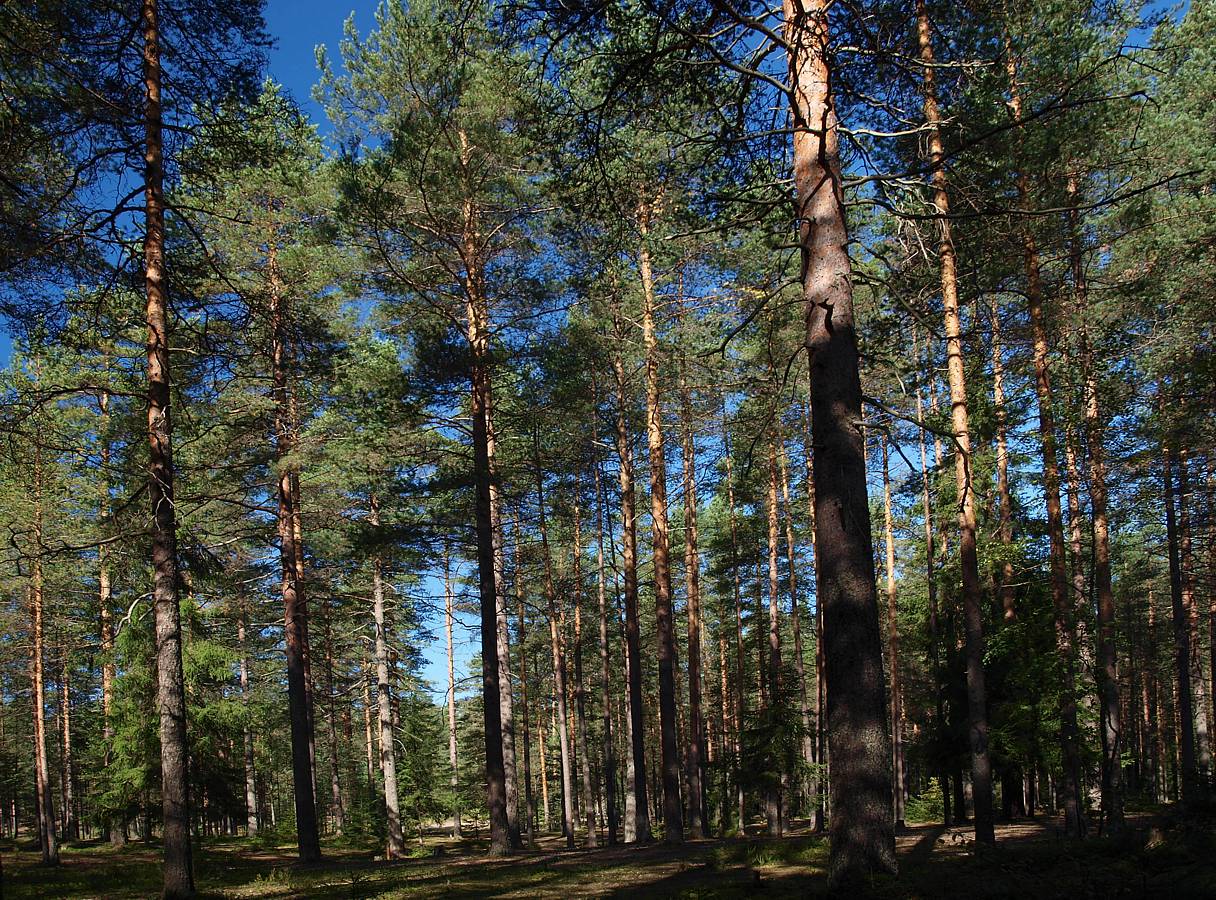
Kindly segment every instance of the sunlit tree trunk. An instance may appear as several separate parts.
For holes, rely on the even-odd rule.
[[[987,698],[983,666],[984,640],[978,560],[970,426],[963,357],[963,345],[956,269],[957,263],[950,217],[950,203],[934,70],[935,61],[925,0],[917,0],[918,40],[923,70],[924,110],[929,129],[928,141],[935,212],[939,217],[939,260],[956,475],[965,633],[966,683],[975,831],[976,841],[989,844],[995,843],[992,807],[991,766],[988,743]]]
[[[636,518],[632,451],[626,415],[629,408],[626,375],[620,352],[614,352],[612,359],[617,388],[616,445],[618,455],[621,504],[623,590],[624,596],[630,751],[631,770],[629,792],[634,800],[626,805],[625,842],[648,843],[651,839],[647,791],[638,598]],[[614,313],[614,330],[618,346],[624,335],[619,313]]]
[[[828,876],[835,886],[864,880],[876,872],[895,872],[889,735],[887,729],[886,694],[861,429],[861,389],[839,151],[839,135],[829,67],[829,21],[826,0],[784,0],[784,28],[790,76],[796,211],[802,254],[802,287],[806,308],[814,441],[815,501],[820,602],[823,606],[829,739],[831,762],[831,851]]]
[[[245,789],[246,819],[247,836],[252,836],[258,833],[258,817],[253,733],[250,715],[249,653],[247,643],[247,611],[242,601],[238,626],[238,642],[240,650],[239,671],[239,682],[243,715],[242,726],[242,743]]]
[[[445,629],[448,685],[447,695],[448,752],[451,771],[449,781],[453,799],[452,822],[452,837],[459,838],[462,834],[459,782],[456,708],[455,692],[456,688],[453,637],[454,611],[454,600],[450,564],[450,549],[445,541],[444,551]]]
[[[768,480],[766,500],[767,524],[767,550],[769,600],[768,609],[768,649],[767,668],[768,688],[770,700],[775,703],[781,696],[781,651],[779,589],[779,522],[776,435],[770,433],[768,443]],[[783,771],[769,774],[780,777],[780,781],[771,786],[765,797],[766,816],[769,836],[780,837],[783,831],[782,803],[784,799],[779,785],[784,782],[787,774]]]
[[[722,413],[722,428],[726,471],[725,480],[727,493],[731,544],[731,566],[733,577],[735,624],[735,662],[733,708],[733,749],[736,769],[734,773],[737,831],[741,836],[745,830],[745,801],[742,783],[741,761],[742,751],[742,732],[745,701],[744,692],[745,653],[743,639],[742,608],[742,593],[736,508],[735,501],[731,442],[724,401]]]
[[[404,842],[398,791],[396,760],[393,730],[393,709],[390,680],[390,666],[384,591],[383,561],[377,553],[371,561],[374,640],[374,651],[377,681],[377,696],[380,766],[384,789],[387,827],[386,858],[395,859],[404,856]],[[369,503],[369,523],[374,529],[380,526],[378,498],[373,494]]]
[[[1005,558],[1002,564],[999,590],[1003,619],[1007,622],[1015,621],[1017,617],[1015,592],[1013,584],[1013,517],[1012,498],[1009,485],[1008,420],[1004,386],[1004,364],[999,299],[994,293],[991,308],[991,343],[993,394],[995,421],[996,486],[998,497],[998,534]]]
[[[806,681],[803,642],[801,628],[801,600],[797,562],[797,556],[787,461],[784,446],[779,451],[779,461],[782,497],[785,513],[785,532],[791,604],[791,627],[793,640],[801,726],[803,730],[802,751],[804,762],[810,764],[814,762],[814,750]]]
[[[595,792],[592,775],[591,755],[586,718],[586,688],[583,670],[582,651],[582,618],[581,531],[580,506],[577,497],[578,487],[576,478],[575,495],[573,510],[573,534],[574,544],[572,551],[574,607],[574,652],[575,698],[578,744],[582,748],[583,760],[581,775],[583,798],[583,814],[587,831],[587,848],[598,847],[598,834],[596,822]]]
[[[645,358],[647,441],[649,453],[653,556],[658,654],[659,716],[663,800],[664,840],[670,844],[683,841],[683,812],[680,797],[680,756],[678,751],[675,679],[676,658],[670,568],[670,542],[667,513],[665,452],[662,425],[662,404],[659,380],[659,354],[656,335],[654,282],[647,243],[652,209],[643,203],[637,217],[642,242],[639,248],[639,263],[643,292],[642,326]]]
[[[515,545],[514,556],[514,584],[516,596],[521,700],[521,712],[523,751],[523,777],[525,796],[525,812],[524,823],[530,844],[535,842],[536,813],[531,766],[531,736],[528,693],[528,657],[526,649],[526,628],[523,581],[522,535],[518,512],[514,524]]]
[[[38,824],[41,860],[44,865],[57,865],[59,861],[59,849],[49,773],[46,730],[45,663],[44,619],[45,615],[43,562],[42,555],[44,543],[43,526],[43,465],[41,439],[35,436],[33,483],[33,504],[34,510],[33,531],[34,543],[29,590],[31,651],[30,664],[32,693],[36,808]]]
[[[1053,601],[1057,650],[1061,665],[1061,681],[1058,692],[1063,779],[1060,792],[1065,812],[1065,828],[1070,836],[1083,837],[1087,829],[1082,798],[1082,770],[1075,684],[1075,632],[1067,569],[1060,494],[1060,478],[1056,444],[1056,431],[1050,375],[1049,350],[1050,344],[1043,312],[1043,290],[1038,249],[1032,223],[1027,219],[1022,228],[1023,256],[1027,282],[1027,301],[1030,317],[1045,497],[1050,549],[1050,584]],[[1010,107],[1016,124],[1023,120],[1017,62],[1007,41],[1006,63],[1010,92]],[[1032,211],[1029,176],[1022,171],[1017,178],[1019,204],[1026,214]]]

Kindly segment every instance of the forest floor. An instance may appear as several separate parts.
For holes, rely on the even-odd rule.
[[[757,836],[689,842],[677,848],[660,845],[566,851],[554,835],[541,839],[537,848],[500,860],[486,857],[484,840],[456,841],[436,833],[415,847],[416,858],[386,863],[370,848],[329,845],[323,862],[305,866],[294,863],[294,845],[266,838],[206,841],[196,857],[196,877],[203,898],[337,898],[494,897],[517,898],[636,897],[725,898],[830,896],[825,874],[828,852],[827,840],[798,828],[780,840]],[[900,877],[876,879],[863,894],[879,898],[1029,898],[1216,897],[1216,848],[1212,820],[1185,822],[1168,812],[1134,817],[1128,835],[1119,841],[1096,839],[1079,843],[1063,839],[1057,822],[1041,818],[997,826],[997,849],[976,854],[969,829],[922,825],[904,828],[897,837]],[[119,851],[93,842],[65,847],[59,868],[41,868],[33,844],[0,845],[5,898],[141,898],[157,896],[160,876],[158,846],[134,842]]]

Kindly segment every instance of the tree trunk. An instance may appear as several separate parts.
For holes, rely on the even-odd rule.
[[[373,603],[374,650],[376,666],[380,764],[384,788],[387,829],[386,858],[395,859],[404,856],[404,839],[399,802],[393,724],[392,699],[389,672],[389,648],[387,635],[383,577],[383,562],[377,554],[371,559]],[[369,506],[369,523],[374,529],[380,525],[378,499],[372,494]]]
[[[1107,476],[1103,438],[1106,427],[1098,394],[1098,375],[1085,324],[1088,313],[1088,295],[1084,261],[1080,211],[1076,207],[1077,185],[1074,176],[1067,183],[1074,207],[1070,210],[1070,259],[1076,303],[1081,317],[1080,358],[1084,397],[1084,417],[1088,451],[1093,545],[1093,577],[1098,620],[1097,639],[1098,653],[1097,676],[1101,707],[1101,728],[1103,759],[1102,797],[1106,834],[1115,835],[1124,829],[1124,791],[1122,765],[1123,720],[1121,712],[1115,631],[1116,625],[1110,554]]]
[[[1043,312],[1043,292],[1037,244],[1031,223],[1025,222],[1022,231],[1023,252],[1027,281],[1027,300],[1031,323],[1035,378],[1043,468],[1044,489],[1050,544],[1050,582],[1054,608],[1057,651],[1061,664],[1061,683],[1059,689],[1060,740],[1063,765],[1061,792],[1065,813],[1065,829],[1070,836],[1084,837],[1086,832],[1082,794],[1082,778],[1075,687],[1075,636],[1067,575],[1055,426],[1049,368],[1049,340]],[[1010,85],[1010,105],[1015,123],[1021,123],[1023,116],[1016,62],[1007,42],[1007,69]],[[1019,204],[1026,213],[1032,211],[1029,177],[1022,171],[1017,178]]]
[[[112,718],[115,674],[113,604],[107,546],[103,543],[98,545],[98,565],[102,702],[104,755],[104,764],[108,766],[111,760],[111,749],[114,733]],[[109,477],[111,454],[108,435],[109,423],[109,392],[103,391],[99,397],[99,417],[98,430],[100,445],[100,500],[99,517],[104,528],[108,526],[111,515]],[[108,837],[112,847],[120,847],[126,844],[126,829],[121,814],[115,813],[107,818]]]
[[[578,498],[578,481],[576,476],[573,516],[573,535],[574,545],[572,549],[574,606],[574,652],[575,698],[578,744],[582,748],[583,760],[581,775],[583,795],[583,814],[587,831],[587,848],[598,847],[598,834],[595,809],[595,793],[592,776],[591,754],[586,717],[586,688],[583,670],[582,653],[582,618],[581,533],[580,508]]]
[[[776,704],[780,702],[781,692],[781,658],[779,592],[779,523],[776,434],[770,433],[768,445],[767,528],[768,584],[769,589],[767,678],[770,702]],[[778,777],[767,792],[765,802],[768,832],[770,836],[780,837],[783,830],[782,804],[783,800],[780,785],[786,777],[784,770],[769,774]]]
[[[818,590],[820,576],[818,565],[819,559],[816,536],[815,506],[814,455],[811,430],[811,408],[808,384],[808,399],[803,420],[805,487],[813,568],[816,587],[816,601],[814,625],[815,653],[814,761],[817,767],[812,783],[813,829],[816,833],[822,833],[825,827],[826,798],[823,783],[825,779],[827,758],[826,729],[826,683],[824,655],[822,606]]]
[[[887,442],[885,435],[880,435],[883,484],[885,555],[885,568],[887,603],[893,761],[894,782],[894,819],[896,826],[902,828],[904,824],[906,775],[904,765],[902,739],[903,716],[899,672],[899,637],[898,622],[895,545]]]
[[[247,835],[252,836],[258,833],[258,820],[253,733],[250,720],[249,656],[247,646],[247,612],[242,602],[237,636],[240,649],[239,672],[239,682],[243,715],[242,728],[242,743],[245,789],[246,817]]]
[[[745,659],[743,637],[742,606],[742,592],[736,512],[730,434],[726,417],[725,398],[723,398],[722,423],[730,533],[735,615],[735,668],[733,710],[734,723],[733,736],[733,746],[735,769],[734,777],[736,794],[737,831],[740,836],[745,833],[745,799],[742,784],[742,732],[745,700],[744,687]]]
[[[638,598],[636,516],[632,452],[626,416],[629,405],[624,365],[619,352],[614,352],[612,360],[617,387],[618,399],[615,440],[618,454],[622,528],[622,558],[630,732],[630,793],[633,798],[632,805],[627,804],[625,826],[625,842],[648,843],[651,839],[647,792]],[[624,336],[619,314],[614,310],[614,330],[618,345]]]
[[[785,510],[785,533],[789,574],[789,586],[791,602],[791,627],[794,646],[794,661],[797,680],[800,720],[803,732],[802,743],[803,760],[807,764],[814,764],[814,752],[805,671],[804,653],[801,629],[801,602],[798,583],[796,548],[788,470],[785,451],[783,447],[779,453],[782,500]]]
[[[918,37],[921,59],[924,64],[923,81],[925,118],[930,127],[929,150],[935,211],[940,218],[939,259],[947,353],[947,372],[950,393],[960,536],[960,559],[964,605],[966,678],[975,834],[977,842],[995,844],[985,679],[983,667],[984,641],[978,558],[968,403],[966,390],[956,266],[939,110],[937,101],[930,24],[924,0],[917,0]]]
[[[688,689],[689,698],[687,738],[686,773],[688,787],[687,808],[688,835],[695,840],[706,835],[705,802],[702,774],[704,770],[704,719],[702,705],[700,556],[698,547],[696,457],[695,437],[693,429],[691,392],[687,383],[686,362],[682,357],[679,378],[681,413],[682,473],[684,497],[684,556],[687,602]]]
[[[459,783],[457,729],[455,692],[456,688],[453,644],[454,600],[450,567],[450,551],[445,541],[444,552],[445,624],[448,684],[447,695],[448,750],[450,769],[450,786],[453,797],[453,812],[452,837],[458,838],[462,837],[461,808],[459,794]]]
[[[618,843],[618,818],[616,796],[616,764],[614,750],[611,711],[611,656],[610,651],[604,551],[605,520],[603,486],[598,456],[593,462],[598,526],[597,553],[597,592],[599,616],[600,685],[601,689],[604,789],[606,797],[606,813],[609,847]]]
[[[327,736],[329,748],[330,768],[331,802],[333,809],[335,832],[340,836],[345,829],[345,798],[342,792],[338,733],[333,651],[333,639],[331,613],[328,603],[322,603],[325,629],[325,663],[327,714]]]
[[[34,543],[29,594],[31,613],[31,654],[30,665],[32,693],[36,802],[41,861],[45,865],[59,865],[59,852],[48,762],[45,711],[46,706],[45,689],[44,588],[42,556],[43,548],[42,475],[42,449],[39,437],[35,437],[34,478]]]
[[[1187,804],[1193,803],[1198,795],[1198,789],[1192,703],[1190,628],[1185,604],[1175,503],[1179,493],[1174,477],[1175,452],[1171,445],[1163,448],[1164,492],[1175,652],[1175,713],[1178,723],[1177,740],[1180,792],[1182,801]]]
[[[190,832],[188,752],[180,619],[170,409],[170,363],[164,257],[165,248],[160,40],[158,0],[142,0],[145,155],[145,223],[144,248],[146,305],[149,466],[148,489],[152,512],[151,554],[154,573],[153,596],[156,640],[157,706],[160,721],[162,818],[163,824],[163,897],[187,897],[194,893]]]
[[[552,571],[552,565],[548,542],[542,472],[540,467],[538,434],[535,438],[538,515],[544,566],[544,589],[547,600],[554,685],[557,707],[556,715],[560,749],[563,823],[567,849],[575,849],[574,829],[576,825],[574,810],[574,791],[571,752],[567,719],[567,700],[566,667],[562,637],[559,627],[560,618]]]
[[[1013,514],[1008,472],[1008,426],[1004,384],[1004,368],[999,301],[998,296],[993,294],[991,310],[991,344],[995,422],[996,485],[998,497],[998,534],[1005,558],[1002,564],[999,591],[1003,620],[1010,623],[1016,620],[1016,600],[1013,578],[1014,574],[1012,561],[1013,545]]]
[[[820,601],[823,607],[831,775],[831,853],[828,876],[834,885],[863,881],[875,872],[895,872],[890,753],[883,664],[862,436],[858,424],[861,419],[861,390],[840,167],[838,123],[831,92],[828,55],[830,39],[826,0],[784,0],[794,134],[794,177],[802,257],[802,284],[806,308],[814,441],[815,503]]]
[[[1190,657],[1190,673],[1192,686],[1196,765],[1200,775],[1205,778],[1211,773],[1212,759],[1205,673],[1202,664],[1198,605],[1195,594],[1195,572],[1190,509],[1192,501],[1189,471],[1189,454],[1186,448],[1180,448],[1175,460],[1178,483],[1178,531],[1183,603],[1188,622]]]
[[[529,719],[528,686],[528,659],[525,646],[526,640],[526,628],[523,583],[522,535],[518,512],[515,518],[515,562],[514,583],[517,603],[522,732],[523,744],[523,775],[525,794],[525,825],[530,845],[535,843],[536,813],[531,770],[531,739]]]
[[[676,658],[671,588],[669,536],[666,493],[666,471],[659,378],[659,357],[655,327],[655,295],[648,241],[651,208],[643,203],[638,214],[638,224],[641,236],[639,263],[644,299],[642,325],[645,353],[646,411],[650,473],[653,555],[658,653],[659,717],[663,798],[664,839],[668,843],[683,842],[683,812],[680,797],[680,759],[677,743],[675,676]]]

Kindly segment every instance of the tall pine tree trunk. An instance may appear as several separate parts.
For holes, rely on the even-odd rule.
[[[887,604],[893,762],[894,782],[894,820],[897,827],[904,826],[906,774],[904,764],[902,740],[903,719],[899,672],[899,639],[896,578],[895,573],[896,558],[887,441],[885,435],[880,435],[883,484],[885,554],[885,569]]]
[[[595,792],[592,777],[591,750],[589,742],[586,715],[586,687],[583,670],[582,649],[582,615],[581,532],[580,507],[578,499],[578,478],[576,474],[573,514],[573,536],[574,544],[572,551],[574,607],[574,652],[575,708],[578,742],[583,754],[581,777],[583,796],[583,814],[587,831],[587,848],[598,847],[598,834],[596,822]]]
[[[934,204],[939,219],[939,260],[947,354],[947,374],[949,383],[956,477],[964,615],[968,733],[973,791],[975,838],[980,843],[993,844],[995,840],[992,807],[991,767],[988,743],[987,699],[983,666],[984,642],[980,579],[978,568],[977,535],[969,415],[966,389],[955,252],[950,215],[950,205],[934,70],[934,58],[929,21],[924,0],[917,0],[918,39],[923,72],[925,118],[930,127],[928,136]]]
[[[447,690],[447,712],[449,765],[451,770],[449,781],[453,799],[452,822],[452,836],[458,838],[462,836],[461,809],[459,790],[458,749],[455,689],[456,691],[453,637],[454,613],[454,599],[450,567],[450,549],[445,541],[444,550],[445,628],[448,685]]]
[[[876,873],[897,870],[891,814],[892,792],[884,674],[861,428],[861,390],[839,152],[839,135],[829,68],[829,25],[826,0],[784,0],[784,35],[788,49],[794,141],[794,178],[802,257],[802,286],[806,309],[813,420],[816,519],[819,585],[826,663],[832,835],[829,877],[834,886],[863,880]]]
[[[152,512],[151,553],[154,576],[153,595],[157,682],[157,707],[160,721],[162,818],[163,824],[163,897],[187,897],[194,893],[190,824],[186,713],[179,603],[170,406],[170,367],[165,263],[164,174],[159,11],[158,0],[143,0],[141,11],[143,37],[142,74],[144,91],[145,211],[144,247],[147,343],[147,424],[149,444],[149,496]]]
[[[34,454],[34,542],[31,581],[29,588],[31,645],[30,671],[31,675],[35,774],[35,792],[41,859],[43,865],[57,865],[59,861],[59,848],[50,782],[45,717],[46,699],[45,695],[44,582],[42,555],[44,543],[42,498],[43,492],[43,473],[41,437],[36,435]]]
[[[1185,604],[1176,509],[1179,491],[1173,470],[1176,464],[1176,455],[1171,441],[1163,448],[1164,492],[1175,654],[1175,715],[1178,725],[1176,729],[1180,793],[1183,803],[1194,803],[1198,793],[1195,742],[1193,724],[1193,697],[1191,679],[1191,654],[1189,621]]]
[[[768,642],[767,673],[769,698],[772,704],[779,704],[781,696],[781,653],[779,587],[779,522],[776,435],[770,432],[768,444],[768,480],[766,500],[767,522],[767,551],[769,602],[768,607]],[[769,836],[778,837],[783,833],[782,796],[781,786],[787,776],[784,771],[767,773],[773,779],[765,798],[765,805]]]
[[[998,534],[1005,558],[1002,563],[999,591],[1003,621],[1012,622],[1017,618],[1012,557],[1013,549],[1013,512],[1008,470],[1009,466],[1008,441],[1008,418],[1004,388],[1004,364],[999,299],[994,293],[991,308],[991,331],[992,387],[995,418],[995,442],[996,486],[998,497]]]
[[[625,842],[647,843],[652,839],[648,809],[640,641],[635,495],[632,451],[626,415],[629,407],[626,377],[622,358],[618,350],[612,357],[618,397],[615,440],[619,462],[618,466],[621,503],[623,591],[624,595],[627,679],[630,751],[630,782],[628,789],[633,803],[626,803]],[[624,336],[619,313],[614,311],[614,330],[618,345]]]
[[[1124,829],[1124,791],[1122,765],[1123,729],[1117,660],[1115,608],[1112,581],[1108,510],[1107,473],[1103,438],[1106,427],[1098,394],[1098,375],[1085,323],[1088,312],[1088,287],[1085,270],[1080,211],[1076,208],[1077,186],[1076,177],[1070,177],[1068,186],[1073,208],[1069,211],[1070,233],[1070,259],[1076,303],[1081,319],[1080,338],[1080,359],[1084,398],[1084,424],[1089,454],[1089,475],[1093,546],[1093,578],[1098,620],[1097,639],[1098,654],[1097,675],[1101,709],[1101,729],[1103,760],[1102,796],[1106,833],[1117,834]]]
[[[378,554],[371,559],[373,606],[374,649],[377,680],[376,684],[380,764],[384,788],[387,831],[386,858],[394,859],[404,856],[404,842],[398,791],[396,760],[393,730],[393,712],[389,668],[389,654],[384,593],[383,561]],[[369,523],[374,529],[380,525],[378,500],[373,493],[369,503]]]
[[[801,606],[796,557],[797,553],[786,454],[783,446],[779,452],[779,462],[782,497],[785,513],[784,517],[791,610],[791,627],[794,646],[794,662],[797,681],[800,721],[803,732],[801,744],[803,760],[808,765],[814,763],[814,750],[806,681],[803,642],[801,628]]]
[[[605,523],[604,496],[599,456],[593,460],[598,527],[597,550],[597,592],[599,619],[600,687],[601,691],[603,756],[603,773],[608,835],[608,844],[612,846],[618,843],[618,826],[616,770],[611,709],[611,658],[609,638],[609,616],[607,599],[604,548]]]
[[[653,556],[658,654],[659,716],[663,802],[664,838],[667,843],[683,842],[683,812],[680,797],[680,756],[678,750],[675,678],[676,657],[670,567],[670,542],[667,513],[665,452],[662,425],[662,404],[659,380],[659,358],[655,322],[655,292],[648,241],[651,207],[644,202],[639,209],[638,222],[641,238],[639,265],[643,290],[642,326],[645,358],[647,441],[649,453]]]
[[[735,667],[733,707],[734,727],[733,736],[736,826],[738,834],[743,835],[745,831],[745,803],[742,772],[742,733],[745,702],[744,693],[745,654],[743,639],[742,606],[742,589],[740,568],[738,527],[735,501],[731,443],[724,398],[722,413],[722,427],[726,472],[725,479],[727,492],[731,546],[731,566],[733,577],[735,624]]]
[[[1043,310],[1043,291],[1038,248],[1030,218],[1022,226],[1023,255],[1027,281],[1027,302],[1030,316],[1044,486],[1050,549],[1050,583],[1055,620],[1055,633],[1061,673],[1058,705],[1063,776],[1060,793],[1065,812],[1065,829],[1070,836],[1083,837],[1086,832],[1082,794],[1082,770],[1075,684],[1075,632],[1067,569],[1060,494],[1060,483],[1049,359],[1049,340]],[[1021,123],[1023,116],[1016,61],[1007,41],[1007,70],[1010,88],[1010,105],[1015,123]],[[1022,171],[1017,178],[1019,205],[1027,215],[1032,211],[1029,177]]]
[[[242,728],[242,751],[244,772],[247,837],[258,834],[258,819],[253,732],[250,719],[249,655],[247,645],[247,611],[242,601],[237,637],[240,650],[239,671],[239,682],[243,715]]]

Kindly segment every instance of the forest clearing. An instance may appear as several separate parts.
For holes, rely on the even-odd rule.
[[[1216,896],[1216,0],[350,0],[42,0],[0,4],[0,890],[13,897],[666,896]]]

